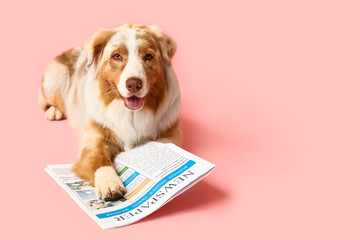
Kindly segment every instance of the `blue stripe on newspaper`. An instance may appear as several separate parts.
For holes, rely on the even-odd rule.
[[[139,174],[139,172],[135,172],[127,178],[124,182],[124,185],[125,187],[136,178]]]
[[[137,208],[149,199],[162,187],[167,183],[187,170],[193,166],[196,162],[192,160],[189,160],[182,166],[176,170],[169,174],[163,178],[150,189],[145,195],[135,202],[127,207],[113,211],[95,215],[100,219],[101,219],[119,215],[130,211]]]

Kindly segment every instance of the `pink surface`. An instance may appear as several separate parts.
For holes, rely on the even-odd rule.
[[[1,68],[2,82],[0,98],[1,110],[1,218],[2,222],[1,239],[18,239],[36,235],[38,239],[144,239],[157,239],[360,239],[360,162],[360,115],[359,111],[360,65],[359,4],[354,1],[233,1],[222,0],[217,3],[210,1],[98,1],[94,3],[64,0],[57,3],[50,1],[10,1],[1,4]],[[110,230],[102,231],[42,169],[48,164],[75,163],[78,144],[74,131],[65,122],[50,122],[45,120],[44,114],[37,106],[37,92],[43,71],[55,55],[88,39],[100,27],[115,27],[125,23],[158,24],[177,41],[179,47],[173,61],[182,89],[184,148],[217,165],[217,169],[202,182],[147,218],[131,226]]]

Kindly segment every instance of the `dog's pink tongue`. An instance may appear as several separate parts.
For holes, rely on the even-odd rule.
[[[142,106],[143,100],[143,98],[139,98],[135,96],[131,96],[133,97],[125,98],[125,104],[129,109],[134,110],[138,109]]]

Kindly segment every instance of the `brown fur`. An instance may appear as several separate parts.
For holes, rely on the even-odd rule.
[[[112,30],[103,30],[99,32],[95,38],[92,44],[93,52],[93,61],[97,66],[98,61],[101,57],[105,46],[110,39],[116,32]]]
[[[145,41],[146,43],[146,45],[142,47],[153,49],[159,49],[157,42],[156,44],[156,40],[155,35],[149,32],[144,32],[137,34],[136,37]],[[140,50],[141,52],[141,49]]]
[[[124,45],[120,45],[112,54],[113,57],[115,54],[119,54],[123,57],[123,61],[117,61],[112,58],[109,60],[104,62],[100,69],[96,78],[100,81],[101,97],[103,101],[106,106],[112,102],[115,98],[120,98],[120,95],[117,89],[116,84],[118,84],[119,78],[125,67],[127,62],[127,57],[128,53],[126,48]]]
[[[66,66],[68,70],[69,76],[71,78],[74,72],[74,65],[79,55],[79,51],[76,51],[75,49],[71,49],[59,55],[55,58],[55,61],[57,61],[62,64]]]
[[[160,77],[160,80],[152,85],[147,95],[145,100],[144,107],[152,110],[154,113],[155,114],[160,106],[165,96],[165,89],[166,87],[164,78]]]
[[[160,106],[165,97],[166,91],[166,82],[164,74],[163,63],[164,60],[162,56],[156,64],[154,59],[145,62],[144,66],[150,87],[149,91],[146,97],[144,107],[150,109],[155,113]],[[139,47],[139,54],[142,59],[144,59],[146,54],[149,53],[153,55],[160,50],[155,41],[155,36],[149,32],[145,32],[136,36],[141,39],[145,42]]]
[[[82,145],[83,143],[86,147],[81,150],[81,154],[78,160],[75,164],[72,169],[75,174],[81,178],[87,181],[92,185],[94,185],[94,175],[97,169],[101,167],[108,166],[113,166],[113,161],[116,155],[123,151],[112,131],[94,122],[92,122],[86,130],[84,134],[88,135],[83,139]]]
[[[121,74],[124,68],[116,68],[115,70],[115,66],[112,66],[114,64],[105,62],[101,68],[98,74],[99,86],[101,90],[100,92],[102,100],[106,106],[111,103],[114,99],[119,98],[120,98],[120,95],[117,89],[116,85]],[[106,70],[108,63],[114,71],[108,71]]]
[[[168,65],[171,65],[171,60],[174,55],[176,51],[177,47],[176,43],[167,35],[163,33],[160,35],[155,35],[156,37],[156,42],[157,42],[162,53],[162,55],[165,61]]]

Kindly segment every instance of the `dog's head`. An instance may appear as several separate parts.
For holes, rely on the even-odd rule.
[[[122,99],[126,107],[131,110],[137,110],[143,107],[157,108],[165,96],[166,92],[166,81],[164,71],[164,67],[169,66],[172,58],[176,50],[176,43],[167,35],[162,32],[159,27],[155,26],[129,25],[125,25],[115,29],[109,29],[101,30],[93,36],[87,45],[87,66],[94,68],[97,82],[98,80],[102,99],[105,105],[109,105],[112,101]]]

